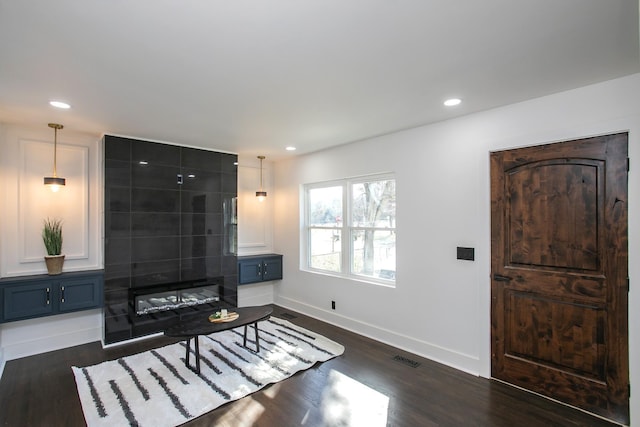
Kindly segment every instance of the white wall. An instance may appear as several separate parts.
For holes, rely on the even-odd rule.
[[[640,263],[634,262],[640,255],[640,177],[640,111],[640,74],[439,123],[379,137],[276,163],[274,182],[274,220],[275,250],[285,255],[284,280],[275,290],[275,302],[474,374],[490,377],[490,198],[489,151],[581,138],[593,135],[629,131],[629,145],[632,169],[629,175],[629,251],[631,284],[629,317],[630,331],[630,364],[632,388],[640,390],[640,328],[633,328],[640,323],[640,284]],[[299,267],[300,241],[300,189],[302,184],[387,171],[395,171],[397,183],[397,285],[395,289],[301,271]],[[456,246],[476,247],[476,262],[456,260]],[[631,399],[633,424],[640,425],[640,393],[634,392]],[[336,311],[330,309],[330,300],[336,300]],[[381,316],[384,311],[391,311],[393,316]]]
[[[43,186],[43,176],[51,176],[53,164],[53,131],[44,124],[40,129],[2,124],[0,128],[0,145],[2,152],[0,161],[0,277],[26,276],[46,273],[44,258],[45,252],[41,237],[42,222],[46,217],[63,219],[63,252],[66,256],[63,271],[73,271],[101,269],[103,265],[102,244],[102,176],[100,136],[78,133],[65,129],[58,131],[57,174],[67,179],[67,185],[56,194]],[[99,340],[102,336],[102,314],[100,309],[49,317],[46,322],[39,319],[0,324],[0,374],[6,360]]]

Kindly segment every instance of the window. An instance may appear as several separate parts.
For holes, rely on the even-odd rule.
[[[311,184],[305,186],[305,228],[306,268],[312,271],[323,272],[388,284],[395,283],[396,235],[396,217],[395,178],[390,174],[355,179],[335,181],[329,183]]]

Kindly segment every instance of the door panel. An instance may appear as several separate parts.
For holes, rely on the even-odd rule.
[[[492,376],[620,422],[628,422],[628,343],[627,290],[628,259],[627,244],[627,133],[491,153],[492,230]]]
[[[564,370],[598,380],[604,381],[604,353],[603,349],[605,317],[603,307],[579,305],[573,303],[549,298],[542,298],[534,294],[519,292],[507,291],[508,299],[506,308],[508,313],[506,329],[513,331],[507,338],[505,352],[506,356],[525,358],[550,368]]]
[[[602,170],[604,165],[600,162],[589,165],[580,159],[568,159],[560,161],[541,161],[528,164],[512,169],[506,176],[506,187],[510,196],[506,208],[509,221],[507,228],[509,243],[510,265],[528,265],[542,267],[596,271],[599,267],[598,262],[599,243],[598,238],[598,217],[602,215],[603,199],[597,195],[602,194],[602,181],[598,179],[598,169]]]

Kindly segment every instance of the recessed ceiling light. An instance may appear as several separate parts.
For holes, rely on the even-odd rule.
[[[444,101],[444,105],[447,106],[455,106],[460,104],[461,103],[461,99],[457,98],[452,98]]]
[[[295,151],[296,149],[296,147],[291,146],[287,146],[285,149],[288,151]]]
[[[54,107],[62,109],[69,109],[70,107],[71,106],[67,103],[61,101],[57,101],[53,100],[55,101],[50,101],[49,104]]]

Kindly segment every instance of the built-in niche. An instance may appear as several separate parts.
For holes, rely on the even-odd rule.
[[[223,306],[237,307],[237,220],[236,211],[237,189],[237,155],[106,135],[104,139],[105,225],[104,231],[105,277],[105,343],[112,343],[160,331],[177,318]],[[204,296],[200,302],[193,299],[198,296]],[[171,307],[167,301],[176,302]]]

